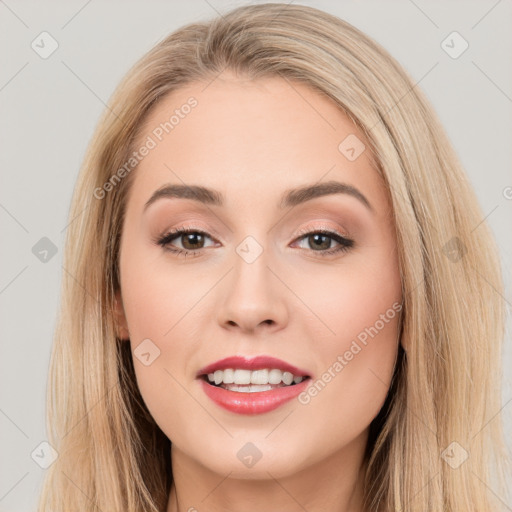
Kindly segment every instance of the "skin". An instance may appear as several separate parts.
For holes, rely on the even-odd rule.
[[[145,157],[134,172],[122,234],[120,259],[121,289],[118,299],[119,335],[129,340],[133,351],[147,337],[160,349],[160,355],[147,367],[134,357],[137,381],[144,401],[156,422],[172,442],[171,452],[174,480],[166,512],[205,511],[212,512],[278,510],[286,512],[335,510],[362,511],[364,453],[370,423],[383,405],[391,381],[398,348],[398,315],[387,323],[307,405],[295,399],[273,411],[253,416],[240,415],[220,408],[205,395],[195,375],[201,367],[230,355],[272,355],[305,370],[317,380],[348,350],[357,336],[402,298],[395,235],[388,193],[367,149],[353,162],[337,149],[347,135],[354,134],[369,148],[363,133],[330,100],[306,86],[277,78],[249,81],[225,72],[205,89],[205,84],[194,83],[165,97],[152,112],[138,137],[141,142],[192,95],[199,104]],[[372,211],[356,198],[344,193],[319,197],[283,211],[277,206],[281,195],[287,189],[331,180],[347,183],[361,191],[371,204]],[[224,206],[205,205],[187,198],[161,198],[143,210],[153,192],[168,183],[201,185],[216,189],[226,197]],[[191,227],[209,233],[201,242],[179,235],[171,243],[178,248],[198,247],[198,255],[185,258],[171,253],[154,241],[172,228]],[[316,242],[298,232],[303,228],[312,233],[321,228],[334,230],[355,241],[353,248],[323,258],[319,253],[340,245],[331,237]],[[263,247],[263,253],[250,265],[236,252],[237,246],[250,234]],[[254,444],[263,456],[252,468],[245,467],[236,454],[248,441]]]

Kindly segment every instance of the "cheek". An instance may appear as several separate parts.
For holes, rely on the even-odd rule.
[[[121,284],[123,300],[129,331],[132,341],[147,338],[165,340],[170,338],[177,323],[189,313],[207,289],[208,283],[213,282],[211,273],[191,272],[180,266],[169,262],[167,255],[162,251],[149,250],[145,248],[140,249],[134,246],[134,251],[126,251],[121,260]]]
[[[165,255],[154,256],[155,251],[150,252],[133,245],[129,249],[121,252],[121,287],[137,383],[143,399],[151,415],[167,436],[171,438],[171,433],[184,427],[180,415],[174,414],[176,410],[186,411],[191,405],[190,398],[180,385],[184,381],[183,374],[187,369],[186,361],[190,361],[196,349],[188,340],[185,328],[187,324],[187,315],[198,300],[201,286],[192,286],[184,273],[172,268],[166,261]]]
[[[307,294],[307,304],[321,317],[322,340],[314,346],[321,365],[317,370],[316,380],[299,399],[313,417],[328,418],[334,426],[332,434],[344,439],[353,437],[364,430],[378,413],[384,402],[390,385],[398,349],[398,332],[401,309],[401,281],[397,262],[385,251],[379,251],[366,260],[358,260],[357,265],[340,265],[339,272],[315,276],[316,290]]]
[[[380,339],[388,338],[388,333],[396,329],[392,321],[398,314],[401,301],[401,280],[397,259],[392,250],[387,251],[387,245],[383,244],[361,254],[350,254],[334,268],[318,266],[314,273],[305,268],[296,273],[297,277],[290,275],[289,280],[298,296],[302,298],[312,315],[308,322],[315,330],[315,340],[321,339],[323,343],[319,347],[325,348],[324,356],[331,357],[333,346],[338,350],[347,350],[352,340],[359,338],[363,343],[368,335],[368,329],[375,333],[373,327],[382,332]]]
[[[371,305],[364,301],[359,303],[353,296],[352,301],[345,303],[345,309],[340,309],[337,318],[332,324],[337,334],[330,342],[326,340],[317,345],[323,365],[308,388],[298,398],[302,411],[295,414],[295,419],[301,418],[310,425],[304,444],[314,445],[318,457],[327,456],[329,452],[345,446],[364,432],[382,408],[388,392],[393,374],[398,348],[399,303],[394,307],[381,308],[380,300]],[[380,316],[381,312],[385,315],[383,321]]]

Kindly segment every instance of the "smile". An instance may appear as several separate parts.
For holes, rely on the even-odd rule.
[[[279,369],[262,369],[253,371],[242,369],[226,369],[224,370],[217,370],[213,373],[207,375],[208,382],[215,385],[231,391],[250,393],[270,390],[285,386],[291,386],[300,383],[304,377],[285,371],[284,372]]]
[[[284,361],[268,356],[260,356],[253,358],[249,358],[238,356],[232,356],[211,364],[201,369],[197,374],[204,392],[217,405],[231,412],[249,415],[260,414],[271,411],[285,404],[300,394],[310,383],[312,377],[304,371]]]

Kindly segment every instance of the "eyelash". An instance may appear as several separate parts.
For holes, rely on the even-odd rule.
[[[323,257],[327,257],[339,253],[348,252],[354,245],[354,241],[334,231],[320,228],[316,230],[301,230],[298,235],[295,241],[303,239],[308,235],[320,234],[325,235],[337,242],[340,246],[323,251],[312,251]],[[202,250],[191,250],[175,248],[170,245],[171,241],[182,235],[193,233],[202,235],[211,238],[207,233],[199,229],[191,228],[180,228],[169,231],[155,242],[166,250],[180,257],[195,256]]]

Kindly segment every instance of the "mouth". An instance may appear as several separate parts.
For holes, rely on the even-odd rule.
[[[257,393],[270,391],[285,387],[292,387],[310,378],[308,375],[294,375],[293,373],[275,368],[252,370],[230,368],[222,370],[217,370],[211,373],[201,375],[200,378],[209,385],[215,387],[238,393]]]
[[[296,397],[308,387],[312,380],[312,376],[305,372],[281,360],[272,357],[260,356],[253,358],[234,356],[216,362],[198,371],[197,377],[206,396],[216,404],[226,410],[239,414],[253,415],[268,412],[282,406]]]

